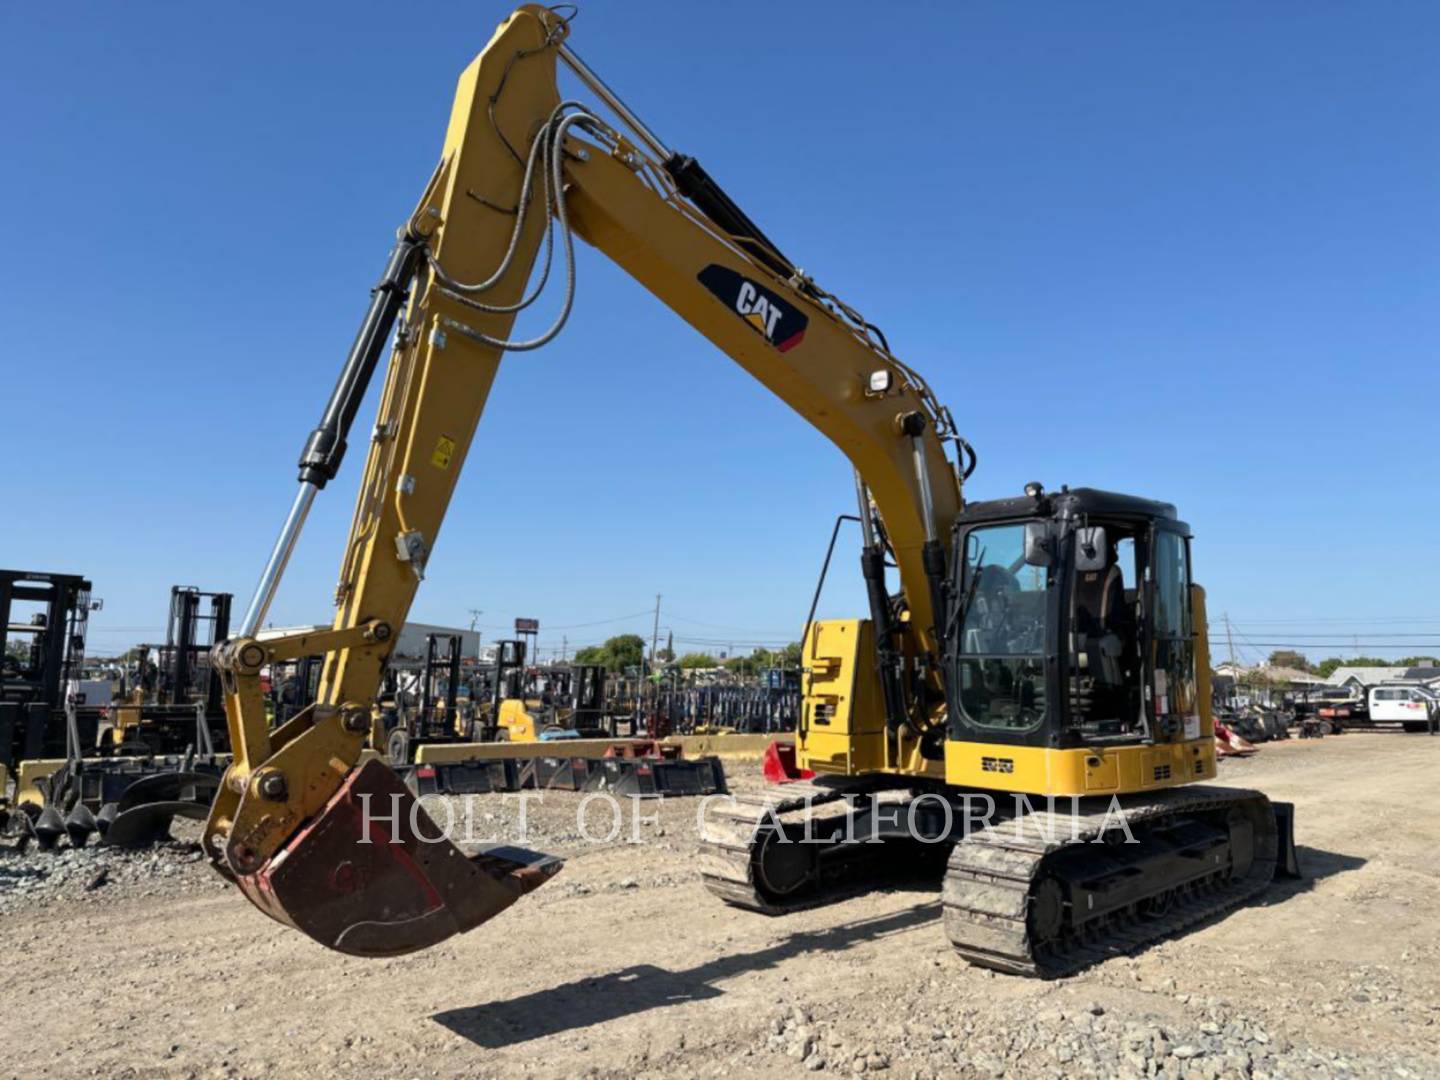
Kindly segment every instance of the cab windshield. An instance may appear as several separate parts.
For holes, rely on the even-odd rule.
[[[959,675],[961,712],[965,722],[975,728],[1013,732],[1034,730],[1045,716],[1045,602],[1050,570],[1024,563],[1025,527],[1021,523],[978,528],[967,534],[962,588],[963,616],[960,637]]]

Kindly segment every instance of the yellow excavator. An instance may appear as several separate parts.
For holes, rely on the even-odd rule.
[[[209,858],[261,909],[336,951],[387,956],[423,948],[486,921],[555,873],[559,860],[510,846],[466,851],[442,838],[392,770],[361,752],[376,735],[371,700],[428,562],[502,355],[539,348],[562,331],[576,289],[573,236],[595,246],[827,437],[853,464],[868,618],[809,623],[803,643],[804,693],[797,759],[816,779],[715,806],[703,832],[704,882],[725,902],[772,914],[827,901],[910,865],[943,864],[945,928],[957,951],[978,964],[1027,975],[1056,976],[1244,901],[1294,863],[1289,809],[1254,792],[1194,784],[1215,777],[1203,594],[1190,578],[1190,531],[1168,504],[1080,487],[966,504],[961,493],[976,457],[924,379],[894,354],[880,330],[794,265],[692,157],[669,149],[574,52],[568,40],[573,8],[522,5],[461,75],[439,163],[398,237],[330,399],[299,460],[299,489],[237,635],[217,647],[234,758],[204,831]],[[279,632],[261,627],[315,494],[337,475],[359,404],[393,337],[330,626]],[[317,702],[272,732],[267,724],[260,673],[275,662],[324,655]],[[550,327],[525,341],[512,336],[513,321],[559,276],[563,294]],[[599,105],[561,100],[556,65],[574,74]]]

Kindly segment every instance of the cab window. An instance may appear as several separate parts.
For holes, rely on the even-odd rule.
[[[1013,732],[1031,731],[1040,725],[1045,715],[1045,649],[1046,591],[1049,585],[1049,568],[1025,565],[1023,524],[981,527],[967,534],[961,587],[963,610],[959,658],[960,706],[963,719],[975,728]]]
[[[1068,608],[1068,653],[1067,710],[1070,723],[1087,742],[1134,739],[1144,733],[1142,653],[1139,642],[1138,592],[1136,585],[1143,575],[1138,557],[1144,546],[1142,527],[1114,521],[1091,523],[1090,550],[1084,569],[1077,567],[1070,585]],[[1082,538],[1077,534],[1073,544],[1082,545]]]
[[[1180,534],[1163,530],[1156,530],[1152,563],[1154,576],[1153,705],[1155,718],[1160,721],[1183,722],[1198,716],[1195,688],[1195,669],[1188,541]]]

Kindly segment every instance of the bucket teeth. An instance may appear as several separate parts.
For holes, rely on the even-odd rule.
[[[101,836],[105,836],[118,813],[118,805],[114,802],[107,802],[101,808],[95,820],[97,829]]]
[[[73,847],[83,848],[91,835],[97,831],[98,824],[94,814],[84,803],[78,803],[65,819],[64,826]]]
[[[39,847],[43,850],[52,850],[56,845],[59,839],[66,834],[65,822],[57,809],[53,807],[46,807],[40,814],[33,824],[34,832]]]

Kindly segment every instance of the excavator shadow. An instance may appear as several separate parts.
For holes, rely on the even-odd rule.
[[[1264,906],[1273,906],[1312,890],[1316,882],[1336,875],[1358,870],[1365,866],[1368,860],[1363,857],[1296,844],[1296,854],[1300,872],[1300,878],[1277,878],[1258,900]]]
[[[805,952],[835,953],[939,920],[942,906],[932,901],[883,916],[855,921],[828,929],[796,933],[778,943],[750,953],[723,956],[680,972],[643,964],[597,976],[582,978],[507,1001],[485,1003],[435,1014],[433,1020],[482,1048],[496,1049],[672,1005],[721,997],[725,991],[718,984],[735,976],[772,968],[789,958]]]

